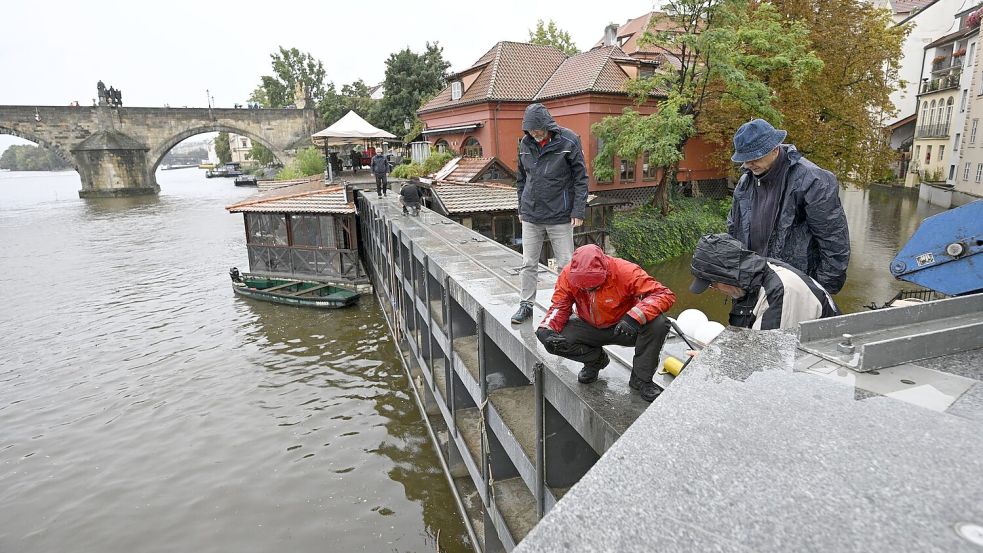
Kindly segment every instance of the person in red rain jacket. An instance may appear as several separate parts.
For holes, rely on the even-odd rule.
[[[596,245],[585,245],[574,251],[571,262],[561,271],[556,284],[551,305],[535,334],[549,352],[585,364],[578,376],[579,382],[588,384],[598,379],[598,373],[611,361],[601,346],[613,344],[636,347],[629,387],[639,391],[642,398],[651,402],[662,392],[661,388],[652,381],[669,328],[668,320],[664,314],[675,302],[675,294],[650,276],[640,266],[625,260],[608,256]],[[570,318],[575,304],[577,317]]]

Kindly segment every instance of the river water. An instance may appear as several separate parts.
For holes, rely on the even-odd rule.
[[[0,173],[0,332],[4,344],[0,351],[0,552],[105,552],[433,551],[439,531],[441,551],[467,551],[464,532],[379,310],[371,296],[352,309],[322,312],[280,306],[234,297],[226,275],[230,266],[247,267],[241,216],[228,214],[222,208],[252,193],[224,179],[206,180],[198,169],[160,172],[161,195],[153,198],[81,201],[77,173]],[[902,286],[890,277],[886,266],[923,217],[940,211],[899,190],[843,190],[854,249],[847,286],[837,299],[844,311],[856,311],[869,301],[886,301]],[[680,296],[675,310],[698,306],[723,321],[728,308],[718,295],[689,295],[688,256],[650,269]]]
[[[161,196],[152,198],[81,201],[77,195],[81,183],[76,173],[0,173],[0,336],[0,552],[261,552],[434,551],[438,531],[442,551],[467,551],[467,539],[378,307],[368,296],[355,308],[324,312],[266,304],[233,296],[227,274],[230,266],[246,267],[242,215],[230,215],[222,208],[252,193],[225,179],[206,180],[200,170],[158,172]]]

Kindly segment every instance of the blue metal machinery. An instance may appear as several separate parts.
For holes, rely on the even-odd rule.
[[[890,270],[895,277],[947,295],[954,296],[983,291],[983,199],[972,203],[926,218],[891,263]]]

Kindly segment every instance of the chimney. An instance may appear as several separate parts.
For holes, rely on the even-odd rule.
[[[617,45],[617,38],[619,26],[613,23],[605,27],[604,33],[604,37],[603,46],[613,46]]]

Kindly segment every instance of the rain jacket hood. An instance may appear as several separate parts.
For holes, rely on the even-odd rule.
[[[546,107],[540,103],[535,103],[528,106],[525,111],[522,124],[522,129],[525,133],[531,130],[543,129],[558,134],[563,129],[554,120]]]
[[[608,275],[608,258],[597,245],[587,245],[576,250],[571,260],[568,277],[570,284],[579,289],[588,290],[595,288],[603,284]]]
[[[698,279],[735,286],[747,292],[760,287],[762,274],[766,266],[766,259],[744,248],[740,242],[725,234],[702,236],[695,250],[691,264],[691,272]]]
[[[523,222],[546,225],[569,224],[572,218],[584,219],[587,201],[588,179],[582,145],[579,137],[573,132],[558,125],[544,105],[538,103],[527,106],[522,125],[525,134],[519,142],[516,185],[520,217]],[[535,140],[528,130],[545,129],[549,132],[549,138],[544,145]]]

